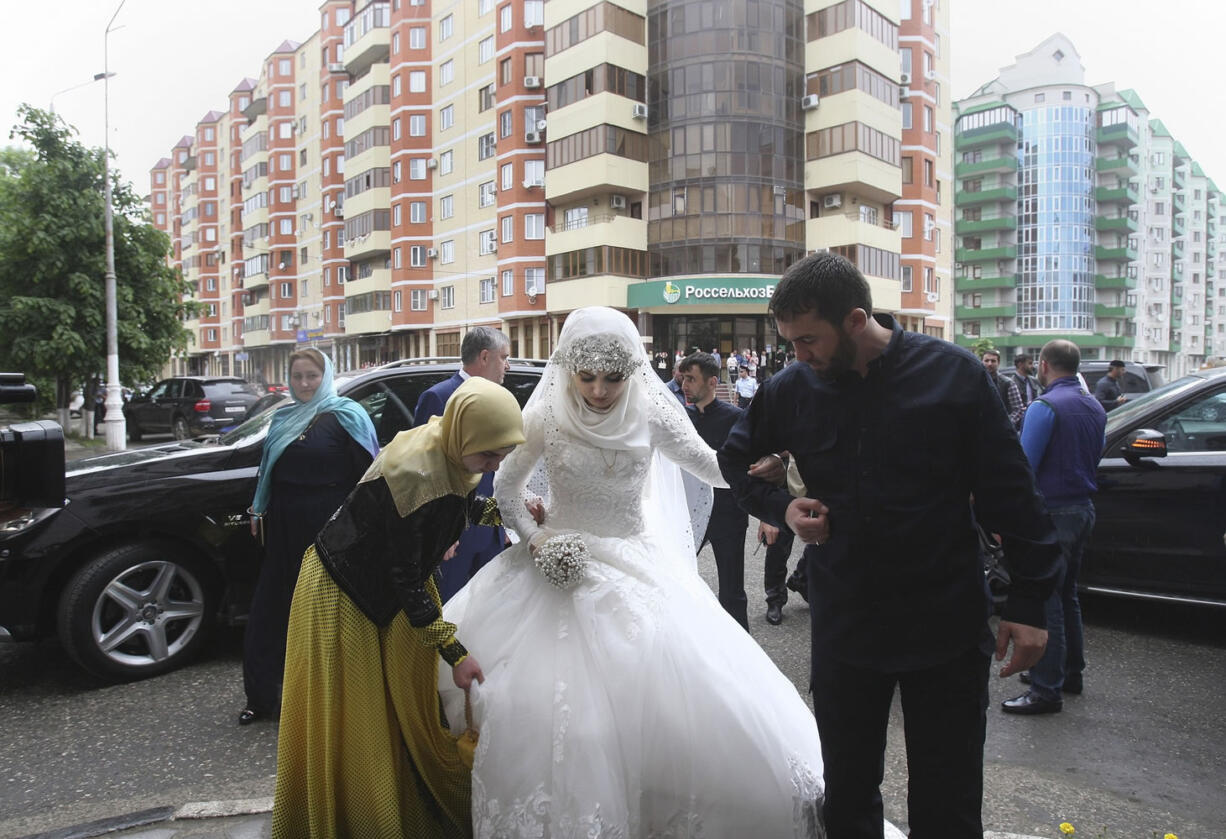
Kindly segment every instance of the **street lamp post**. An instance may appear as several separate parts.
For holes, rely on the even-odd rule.
[[[54,99],[65,93],[81,88],[98,81],[115,76],[114,72],[95,73],[92,79],[60,90],[52,94],[49,105],[49,110],[51,114],[55,115],[55,108]]]
[[[102,77],[104,84],[104,167],[105,233],[106,266],[105,275],[105,314],[107,353],[106,392],[104,425],[107,448],[116,452],[126,448],[126,421],[124,416],[119,371],[117,324],[117,280],[115,272],[112,197],[111,179],[109,173],[109,50],[109,37],[116,19],[126,0],[121,0],[104,33],[104,70]]]

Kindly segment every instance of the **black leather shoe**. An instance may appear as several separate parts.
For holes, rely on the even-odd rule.
[[[807,579],[794,573],[786,581],[787,588],[797,593],[808,603],[809,601],[807,586]]]
[[[1062,688],[1062,693],[1073,694],[1081,694],[1083,691],[1083,682],[1082,675],[1079,673],[1072,675],[1066,676]],[[1020,681],[1024,684],[1029,685],[1032,683],[1028,672],[1022,672],[1019,677]]]
[[[782,621],[782,605],[778,603],[768,603],[766,613],[766,619],[769,624],[774,625],[779,625]]]
[[[1061,699],[1051,700],[1042,699],[1027,691],[1026,693],[1012,699],[1003,701],[1001,708],[1006,713],[1022,715],[1035,715],[1061,712],[1063,703]]]
[[[249,708],[245,708],[240,713],[238,720],[239,726],[245,726],[250,724],[259,719],[261,715],[256,711]]]

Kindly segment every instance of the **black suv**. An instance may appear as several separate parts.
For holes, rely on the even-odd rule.
[[[145,433],[172,433],[177,440],[216,432],[242,418],[262,394],[258,389],[241,378],[226,377],[185,376],[167,379],[159,382],[142,395],[133,397],[123,408],[130,440],[139,441]]]
[[[1164,367],[1160,365],[1147,365],[1132,361],[1126,361],[1124,374],[1119,382],[1123,393],[1128,394],[1149,392],[1165,384]],[[1098,381],[1105,376],[1109,368],[1109,361],[1082,361],[1079,366],[1079,371],[1084,379],[1088,389],[1092,394]]]
[[[65,508],[6,510],[0,513],[0,640],[31,640],[57,633],[65,649],[84,669],[108,679],[135,679],[175,669],[201,648],[212,624],[244,622],[263,552],[250,534],[248,514],[264,440],[273,412],[270,408],[222,434],[70,462],[66,480]],[[371,416],[381,446],[413,424],[413,411],[421,392],[459,371],[459,360],[408,360],[336,380],[338,392],[357,401]],[[504,383],[523,405],[540,378],[544,362],[513,361]]]

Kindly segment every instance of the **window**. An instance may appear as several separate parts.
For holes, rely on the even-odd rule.
[[[401,41],[399,31],[392,34],[391,45],[391,52],[397,55],[400,51],[400,45]]]
[[[506,110],[499,114],[499,137],[506,138],[511,135],[513,128],[513,115],[511,110]]]
[[[427,290],[421,289],[414,289],[410,291],[410,311],[425,311],[427,307]]]
[[[392,250],[393,256],[393,268],[398,269],[402,267],[402,250],[399,246]]]
[[[453,308],[455,304],[454,286],[447,286],[440,289],[440,304],[443,309]]]
[[[491,12],[494,6],[494,0],[478,0],[478,15],[483,16]]]
[[[409,92],[414,93],[422,93],[426,91],[426,72],[421,70],[409,71]]]
[[[479,186],[479,207],[483,208],[491,206],[495,203],[495,186],[493,181],[481,183]]]
[[[448,240],[441,243],[440,248],[440,254],[439,259],[440,263],[446,264],[454,262],[454,240]]]
[[[292,235],[294,231],[292,219],[286,219],[284,218],[279,220],[279,232],[284,235]]]
[[[396,74],[392,76],[391,93],[392,97],[399,97],[401,94],[401,74]]]
[[[413,201],[409,203],[410,215],[410,222],[415,224],[424,223],[426,220],[426,201]]]
[[[489,158],[495,154],[496,144],[494,133],[490,132],[481,136],[479,140],[478,156],[481,161]]]
[[[292,67],[291,60],[287,58],[282,58],[278,60],[278,75],[283,76],[290,76],[292,73]]]
[[[289,90],[280,90],[277,99],[279,107],[292,107],[292,92]]]
[[[426,118],[424,114],[409,115],[409,136],[420,137],[426,135]]]
[[[934,121],[934,112],[932,107],[928,106],[924,106],[924,125],[923,129],[925,133],[930,133],[933,131]]]
[[[452,217],[454,213],[454,199],[453,195],[445,195],[440,200],[440,219],[447,219]]]
[[[503,270],[501,275],[502,281],[502,296],[510,296],[514,294],[514,275],[512,270]]]
[[[514,166],[511,162],[502,165],[500,170],[501,176],[501,184],[500,188],[504,191],[508,191],[512,189],[514,181]]]
[[[513,242],[514,217],[510,215],[500,218],[501,232],[501,241],[504,243]]]
[[[454,60],[449,59],[441,64],[439,68],[439,86],[445,86],[451,83],[454,79]]]
[[[901,267],[901,292],[911,292],[913,289],[913,266],[905,265]]]
[[[539,294],[544,291],[545,283],[545,268],[527,268],[525,271],[525,294]]]
[[[894,224],[899,231],[902,238],[913,238],[913,213],[909,211],[894,211]]]
[[[454,23],[454,15],[450,14],[441,19],[439,23],[439,42],[444,41],[451,37],[453,33]]]
[[[453,153],[450,149],[440,154],[439,163],[439,175],[445,175],[450,174],[453,170]]]
[[[486,63],[492,60],[494,52],[494,38],[491,36],[480,41],[478,45],[478,57],[479,63]]]
[[[507,32],[513,27],[512,4],[508,4],[500,9],[500,32]]]
[[[440,124],[440,130],[445,130],[451,128],[454,123],[454,105],[448,105],[441,109],[439,114]]]
[[[402,222],[402,213],[400,204],[393,204],[392,209],[392,226],[399,226]]]
[[[525,239],[534,240],[544,239],[545,235],[544,224],[544,214],[538,213],[531,213],[524,216],[525,226]]]
[[[524,171],[524,181],[530,183],[538,183],[543,184],[545,172],[545,161],[539,159],[523,161]]]
[[[487,255],[497,251],[496,231],[491,229],[479,232],[479,255]]]
[[[399,183],[402,178],[402,165],[401,161],[395,161],[392,165],[392,183]]]
[[[480,279],[479,287],[480,303],[490,303],[495,301],[496,297],[496,282],[494,277]]]
[[[392,121],[391,139],[394,141],[401,139],[401,119],[398,117]]]
[[[409,31],[409,49],[424,49],[426,46],[426,27],[412,27]]]
[[[544,21],[543,12],[543,0],[525,0],[523,5],[524,9],[524,25],[530,28],[536,26],[542,26]]]
[[[902,103],[900,106],[900,110],[902,117],[902,128],[906,130],[913,128],[913,106],[909,103]]]
[[[901,158],[901,181],[904,185],[913,183],[913,159],[909,156],[905,156]]]
[[[496,99],[495,94],[495,87],[492,83],[479,89],[479,112],[483,112],[495,106]]]
[[[412,245],[409,250],[409,261],[410,267],[424,267],[426,264],[425,246],[419,245]]]
[[[513,78],[512,59],[509,57],[502,60],[499,67],[499,84],[506,85],[511,83]]]
[[[426,177],[426,158],[412,158],[409,162],[409,180],[424,180]]]

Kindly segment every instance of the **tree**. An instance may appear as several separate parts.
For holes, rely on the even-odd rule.
[[[106,365],[105,314],[104,151],[86,147],[75,139],[76,131],[51,113],[23,104],[9,139],[20,139],[27,148],[0,149],[0,369],[21,370],[38,385],[45,404],[53,397],[64,416],[73,387],[85,383],[96,384]],[[175,349],[186,347],[189,335],[182,322],[195,305],[184,302],[188,288],[178,271],[165,263],[170,246],[168,236],[151,225],[137,194],[112,171],[113,230],[117,286],[120,381],[129,385],[156,377]]]
[[[994,352],[998,351],[994,341],[989,337],[982,337],[970,344],[971,351],[981,358],[985,353],[990,351]]]

